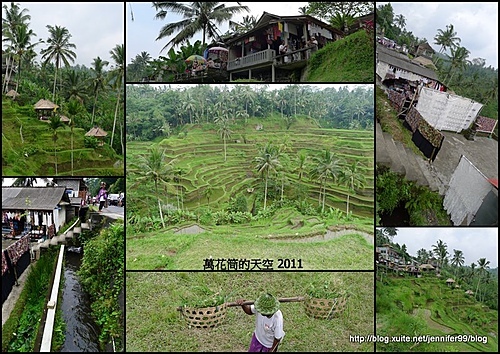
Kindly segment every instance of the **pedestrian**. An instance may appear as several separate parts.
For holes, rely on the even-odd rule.
[[[282,313],[279,309],[280,305],[279,301],[272,295],[268,293],[264,293],[257,298],[253,305],[243,305],[244,300],[240,299],[236,301],[248,315],[256,314],[256,323],[250,346],[248,352],[276,352],[279,344],[283,338],[285,334],[283,330],[283,317]]]
[[[107,195],[106,184],[105,182],[101,182],[101,186],[99,191],[97,195],[97,199],[99,200],[99,212],[102,212],[103,206],[104,208],[107,200]]]

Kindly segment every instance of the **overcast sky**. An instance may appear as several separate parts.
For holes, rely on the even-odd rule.
[[[453,24],[455,32],[461,40],[460,44],[471,52],[468,59],[481,58],[486,59],[486,68],[490,65],[498,69],[498,2],[391,2],[395,16],[401,14],[406,18],[406,30],[412,32],[417,38],[426,38],[429,43],[437,52],[441,47],[433,43],[439,28],[445,32],[447,25]],[[377,2],[377,8],[389,2]]]
[[[160,53],[161,50],[176,34],[171,37],[156,41],[161,28],[167,24],[180,21],[182,17],[174,13],[168,13],[164,20],[155,20],[156,11],[152,6],[152,2],[137,3],[127,3],[126,18],[126,39],[127,41],[126,52],[127,50],[126,61],[128,65],[134,57],[144,51],[148,52],[152,58],[158,58],[158,55],[167,56],[169,48]],[[241,6],[248,6],[250,11],[234,15],[232,21],[236,22],[240,22],[244,16],[255,16],[258,20],[265,10],[269,13],[284,16],[299,15],[299,7],[307,6],[308,2],[241,2]],[[226,32],[229,27],[227,22],[219,27],[222,34]],[[202,40],[201,32],[190,40],[190,43],[194,43],[197,39]],[[234,2],[227,2],[225,6],[234,6],[238,4]],[[180,47],[173,48],[177,51]],[[132,12],[134,20],[132,22]]]
[[[74,64],[80,64],[90,68],[93,59],[98,56],[102,59],[113,63],[109,53],[117,44],[124,44],[124,2],[115,3],[83,2],[14,2],[19,4],[21,9],[29,9],[28,13],[31,17],[30,28],[38,37],[32,39],[32,43],[38,42],[39,38],[45,41],[50,37],[46,25],[66,27],[71,35],[70,42],[76,45],[76,49],[72,49],[77,55]],[[35,51],[39,53],[41,49],[47,48],[47,44],[43,43],[35,46]],[[4,2],[9,7],[11,2]],[[4,17],[4,11],[2,7],[2,17]],[[36,60],[40,62],[40,57]]]
[[[490,268],[494,268],[498,267],[498,228],[449,227],[451,228],[398,228],[397,236],[393,237],[393,242],[401,245],[406,244],[408,252],[411,256],[417,256],[417,251],[422,248],[430,251],[439,239],[446,243],[448,252],[452,256],[454,253],[454,249],[461,250],[465,258],[465,265],[469,266],[473,262],[477,264],[478,258],[486,258],[490,263]]]

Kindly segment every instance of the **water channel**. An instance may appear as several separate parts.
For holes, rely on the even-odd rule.
[[[79,281],[78,275],[76,274],[81,265],[83,253],[77,253],[66,250],[64,265],[64,284],[61,296],[61,306],[63,319],[66,325],[65,334],[65,341],[60,351],[63,352],[99,352],[99,329],[91,316],[91,312],[89,296],[83,289]]]

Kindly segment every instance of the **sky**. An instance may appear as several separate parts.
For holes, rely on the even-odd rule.
[[[16,2],[22,9],[26,8],[31,18],[29,27],[37,35],[31,43],[38,42],[39,38],[45,41],[50,37],[46,25],[66,27],[71,35],[70,42],[76,45],[76,49],[72,49],[77,55],[74,65],[79,64],[91,67],[92,60],[98,56],[102,59],[114,63],[109,53],[117,44],[124,44],[124,2],[115,3],[83,2]],[[41,49],[45,49],[48,45],[44,43],[35,46],[35,51],[39,53]],[[7,5],[10,9],[10,3],[2,3]],[[40,55],[36,60],[40,62]],[[2,15],[4,18],[4,12],[2,8]]]
[[[417,38],[425,38],[435,51],[440,51],[440,46],[434,44],[434,38],[440,29],[445,31],[447,25],[453,24],[455,33],[461,40],[460,45],[470,51],[469,60],[476,58],[486,59],[486,67],[491,66],[498,69],[498,2],[390,2],[395,16],[401,14],[406,18],[406,30],[412,32]],[[377,8],[389,2],[377,2]]]
[[[126,63],[129,64],[134,57],[144,51],[148,52],[152,58],[156,58],[160,55],[167,56],[169,48],[160,53],[161,49],[166,45],[175,34],[171,37],[156,41],[161,28],[167,24],[180,21],[182,17],[174,13],[168,13],[164,20],[155,20],[156,11],[152,6],[152,2],[146,2],[138,3],[133,2],[127,3],[126,16],[126,53]],[[307,6],[308,2],[241,2],[241,6],[248,6],[250,11],[234,15],[232,21],[237,22],[241,22],[244,16],[253,16],[259,19],[264,11],[273,14],[284,16],[290,16],[299,14],[299,7]],[[222,34],[226,32],[229,27],[227,22],[219,27]],[[202,40],[201,32],[191,39],[189,43],[194,43],[197,39]],[[225,6],[237,6],[236,2],[227,2]],[[178,45],[175,50],[179,49]]]
[[[465,258],[465,265],[469,266],[473,262],[477,264],[478,258],[486,258],[490,263],[490,268],[494,268],[498,267],[498,228],[476,228],[452,227],[448,228],[397,228],[397,235],[393,238],[393,242],[401,245],[406,244],[409,255],[416,257],[419,249],[423,248],[430,251],[439,239],[446,243],[448,252],[452,256],[454,253],[454,249],[461,250]]]

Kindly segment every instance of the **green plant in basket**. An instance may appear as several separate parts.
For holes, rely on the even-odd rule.
[[[313,298],[324,299],[333,299],[347,296],[347,292],[343,283],[340,279],[334,279],[332,280],[326,280],[322,282],[313,282],[309,284],[307,291],[307,295]]]
[[[215,292],[209,288],[205,285],[193,287],[191,293],[181,296],[182,302],[182,306],[187,307],[199,308],[219,306],[225,303],[228,296],[220,291]]]

